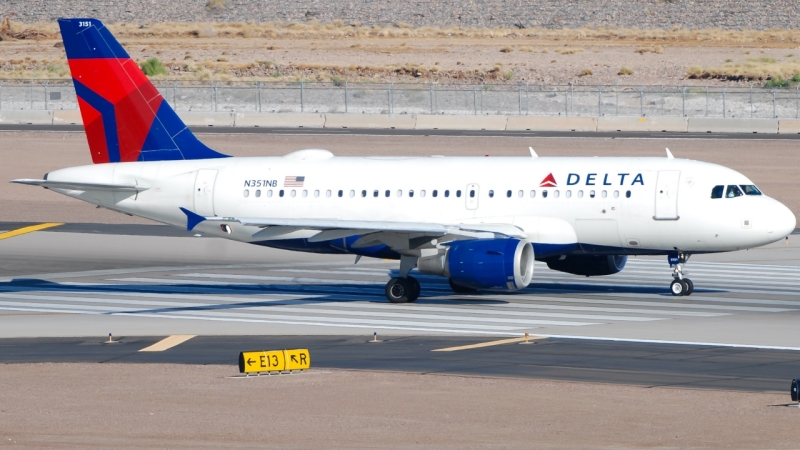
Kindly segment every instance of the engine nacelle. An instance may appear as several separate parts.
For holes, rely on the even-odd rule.
[[[457,241],[450,243],[445,255],[423,257],[418,260],[418,270],[423,273],[449,277],[455,284],[474,289],[500,289],[513,291],[525,288],[530,284],[533,275],[534,253],[531,243],[527,240],[511,239],[491,239],[487,240],[479,240]]]
[[[627,260],[627,256],[621,255],[569,255],[562,259],[555,258],[546,260],[548,267],[553,270],[577,275],[590,276],[599,276],[615,274],[621,271],[625,267]]]

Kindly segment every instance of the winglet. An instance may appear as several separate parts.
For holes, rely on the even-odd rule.
[[[180,210],[187,216],[187,231],[191,231],[200,223],[206,220],[206,218],[180,206]]]
[[[529,146],[529,152],[530,150],[531,157],[535,158],[539,156],[538,155],[531,146],[530,148]]]
[[[674,159],[674,157],[673,155],[668,148],[665,148],[667,158],[670,159]]]

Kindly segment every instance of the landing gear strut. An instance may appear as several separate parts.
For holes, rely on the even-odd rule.
[[[420,295],[421,291],[420,282],[407,274],[416,266],[417,258],[415,257],[402,256],[401,260],[399,277],[392,278],[387,284],[385,288],[385,293],[388,300],[392,303],[403,303],[414,302]]]
[[[685,278],[683,268],[684,264],[688,261],[690,255],[681,253],[682,254],[669,255],[668,258],[670,265],[673,270],[673,280],[670,285],[670,290],[673,296],[686,296],[691,295],[694,289],[693,283],[689,278]]]

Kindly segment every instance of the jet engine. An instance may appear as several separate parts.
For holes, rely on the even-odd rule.
[[[621,271],[625,267],[627,260],[627,256],[621,255],[568,255],[565,257],[553,258],[549,258],[545,261],[550,269],[577,275],[587,276],[599,276],[615,274]]]
[[[448,277],[456,285],[471,289],[499,289],[512,291],[522,289],[529,285],[533,276],[534,252],[531,244],[528,240],[510,239],[490,239],[480,240],[457,241],[450,243],[444,255],[422,257],[418,261],[418,270],[422,273]]]

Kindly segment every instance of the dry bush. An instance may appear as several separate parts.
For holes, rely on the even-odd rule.
[[[664,50],[663,47],[659,46],[656,46],[652,47],[645,47],[637,48],[634,52],[641,54],[649,53],[662,54]]]
[[[590,76],[593,75],[593,71],[591,69],[588,68],[582,69],[578,75],[580,77]]]
[[[206,4],[206,8],[214,10],[215,9],[220,9],[225,7],[227,2],[227,0],[209,0]]]
[[[718,67],[705,67],[695,66],[690,68],[686,73],[686,77],[690,79],[715,79],[741,81],[761,81],[776,78],[790,78],[800,72],[800,62],[796,61],[780,62],[772,58],[763,57],[765,58],[752,58],[743,63],[727,63]]]
[[[532,47],[528,46],[523,46],[519,47],[519,49],[520,52],[535,52],[535,51]]]
[[[618,73],[618,75],[624,76],[628,76],[633,74],[633,70],[627,67],[621,67],[621,68]]]
[[[503,53],[510,53],[514,50],[510,47],[504,47],[499,50],[499,51]]]
[[[578,53],[586,51],[582,48],[558,48],[560,49],[556,49],[553,51],[562,55],[569,55],[577,53]]]

